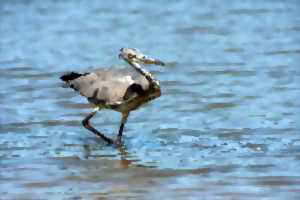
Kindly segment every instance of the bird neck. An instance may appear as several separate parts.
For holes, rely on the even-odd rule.
[[[155,86],[159,86],[159,85],[158,81],[155,80],[151,74],[151,73],[141,67],[138,63],[132,62],[128,62],[133,68],[141,74],[149,81],[150,85]]]

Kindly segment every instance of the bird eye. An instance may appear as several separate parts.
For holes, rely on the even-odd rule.
[[[136,55],[132,54],[128,54],[128,58],[131,59],[136,58]]]

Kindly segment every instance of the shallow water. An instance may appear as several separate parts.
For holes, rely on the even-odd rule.
[[[204,199],[300,199],[300,138],[299,134],[300,104],[300,70],[299,66],[300,50],[300,4],[297,0],[285,1],[275,0],[233,1],[229,4],[218,1],[130,1],[124,2],[76,1],[6,1],[0,2],[0,83],[2,87],[0,102],[0,193],[1,199]],[[165,61],[168,65],[163,68],[152,66],[148,68],[160,82],[163,92],[162,96],[136,111],[132,112],[125,127],[123,148],[109,146],[81,126],[81,121],[92,109],[85,99],[70,89],[61,88],[59,76],[66,71],[86,71],[97,67],[126,64],[117,58],[118,50],[124,46],[140,48],[144,53]],[[108,136],[115,138],[122,116],[114,111],[102,110],[90,122]]]

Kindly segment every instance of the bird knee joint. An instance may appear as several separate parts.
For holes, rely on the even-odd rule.
[[[88,120],[83,119],[85,120],[82,121],[82,125],[85,127],[89,126],[89,124]]]

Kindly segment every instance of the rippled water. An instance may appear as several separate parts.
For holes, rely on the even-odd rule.
[[[300,122],[300,80],[299,60],[300,56],[300,5],[298,1],[265,0],[220,2],[216,0],[206,1],[105,1],[7,1],[0,1],[0,112],[0,197],[6,199],[201,199],[300,199]],[[108,145],[81,126],[81,121],[92,109],[84,98],[69,89],[60,88],[59,76],[66,71],[87,71],[97,67],[126,64],[117,58],[118,50],[125,46],[140,48],[144,53],[165,61],[168,65],[163,68],[152,66],[148,68],[161,83],[164,95],[136,111],[132,112],[125,127],[123,147],[119,149]],[[122,115],[113,111],[103,110],[90,121],[94,126],[109,136],[115,139]]]

